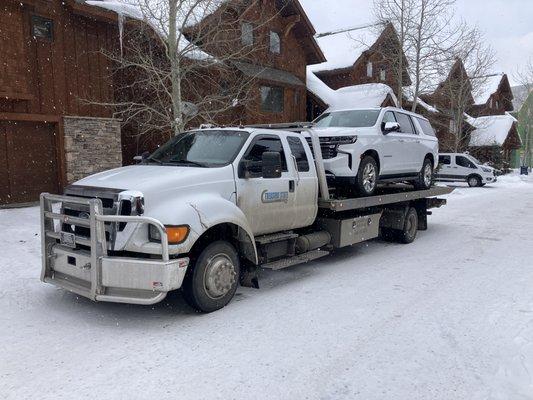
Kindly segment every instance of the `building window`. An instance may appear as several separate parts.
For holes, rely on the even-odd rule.
[[[490,101],[489,108],[491,108],[492,110],[493,106],[493,98],[490,98]]]
[[[243,23],[241,26],[241,41],[243,46],[252,46],[254,43],[254,27],[252,24],[248,23]]]
[[[372,62],[368,62],[367,65],[367,77],[373,77],[373,66]]]
[[[386,79],[386,71],[383,67],[380,71],[380,79],[381,81],[385,81]]]
[[[278,33],[273,31],[270,31],[270,42],[269,49],[270,47],[270,52],[274,54],[280,54],[281,50],[281,41],[280,37]]]
[[[53,21],[49,19],[40,16],[34,15],[31,18],[31,32],[33,37],[44,38],[44,39],[53,40]]]
[[[284,108],[284,90],[280,87],[275,87],[263,86],[260,88],[261,100],[261,111],[271,113],[278,113],[283,112]]]
[[[454,119],[450,120],[449,125],[449,132],[455,135],[456,133],[456,125],[454,120],[452,120]]]

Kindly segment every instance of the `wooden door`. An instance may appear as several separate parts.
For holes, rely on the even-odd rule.
[[[0,123],[0,176],[0,204],[8,204],[38,201],[40,193],[45,192],[57,193],[59,189],[58,178],[58,169],[56,153],[56,125],[39,122],[29,122],[9,121]]]

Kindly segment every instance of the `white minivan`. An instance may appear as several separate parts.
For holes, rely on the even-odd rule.
[[[483,164],[471,155],[464,153],[441,153],[439,156],[439,169],[436,175],[437,181],[448,182],[467,182],[470,187],[477,187],[484,186],[487,184],[497,182],[496,172],[495,168]]]
[[[434,171],[437,167],[438,147],[438,139],[429,121],[422,116],[399,108],[386,107],[384,108],[358,109],[329,109],[314,121],[312,130],[319,136],[326,173],[332,178],[338,187],[355,188],[360,196],[371,196],[375,191],[379,182],[410,182],[418,189],[429,189],[433,183]]]

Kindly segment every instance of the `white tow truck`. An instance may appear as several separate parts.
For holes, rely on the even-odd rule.
[[[405,243],[413,242],[419,230],[426,230],[429,210],[447,203],[436,197],[453,191],[441,186],[419,191],[408,185],[391,185],[379,188],[374,196],[359,198],[341,198],[329,187],[322,159],[322,147],[326,146],[311,129],[283,126],[199,129],[185,133],[173,139],[139,164],[108,171],[85,178],[68,187],[63,195],[41,194],[42,280],[95,301],[127,303],[150,305],[161,301],[170,292],[181,288],[187,302],[202,313],[221,309],[231,301],[239,285],[259,288],[258,276],[261,269],[278,270],[326,256],[336,249],[382,236]]]

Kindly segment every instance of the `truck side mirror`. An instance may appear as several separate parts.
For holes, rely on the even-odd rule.
[[[400,125],[399,123],[395,122],[386,122],[384,125],[383,129],[383,133],[386,135],[392,132],[398,132],[401,130]]]
[[[142,163],[145,160],[150,156],[150,153],[147,151],[146,151],[142,153],[142,155],[133,157],[133,160],[138,163]]]
[[[266,179],[271,179],[280,178],[282,175],[282,171],[281,154],[278,152],[264,152],[262,155],[262,177]]]

